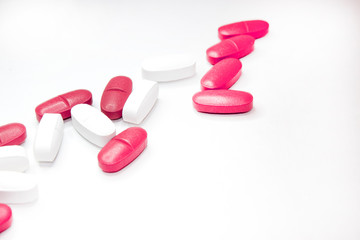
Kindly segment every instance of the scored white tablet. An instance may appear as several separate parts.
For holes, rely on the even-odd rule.
[[[72,121],[74,127],[78,132],[81,135],[86,139],[92,143],[101,147],[102,147],[110,140],[116,135],[116,131],[114,123],[110,120],[107,116],[97,109],[87,104],[78,104],[71,109],[71,113]]]
[[[63,117],[59,114],[45,113],[42,118],[38,127],[37,133],[34,144],[34,151],[35,159],[40,162],[53,162],[55,159],[61,145],[64,129]]]
[[[1,170],[8,171],[16,171],[21,172],[26,171],[29,167],[29,161],[24,147],[15,145],[10,145],[12,146],[4,146],[0,147],[0,172]]]
[[[195,68],[196,63],[195,59],[191,55],[185,54],[177,54],[175,55],[170,55],[156,56],[145,59],[142,64],[142,75],[144,79],[160,82],[174,81],[182,79],[188,78],[194,75],[196,71],[196,66]]]

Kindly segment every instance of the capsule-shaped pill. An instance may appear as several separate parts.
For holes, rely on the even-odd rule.
[[[98,160],[100,168],[105,172],[116,172],[120,170],[125,167],[137,158],[143,151],[147,145],[147,132],[143,129],[139,127],[131,127],[122,132],[116,136],[104,146],[101,150],[98,155]]]
[[[240,35],[242,36],[238,36],[224,40],[213,46],[207,49],[206,53],[207,55],[207,60],[213,65],[225,58],[236,58],[238,59],[243,57],[247,55],[253,51],[255,39],[251,36],[245,35]]]
[[[0,203],[0,233],[6,230],[11,226],[12,222],[12,211],[10,207],[8,205]]]
[[[227,58],[217,63],[205,74],[201,80],[201,84],[202,90],[229,89],[239,78],[241,74],[242,64],[238,59],[232,58]]]
[[[19,145],[24,142],[27,136],[26,131],[26,129],[24,125],[20,123],[11,123],[1,126],[0,127],[0,146],[15,145]]]
[[[57,113],[61,114],[63,119],[66,119],[71,117],[71,108],[78,104],[87,104],[91,105],[92,103],[92,95],[90,91],[81,89],[82,90],[77,90],[66,93],[53,98],[37,106],[35,110],[36,114],[37,120],[40,121],[44,113]]]
[[[248,21],[243,21],[229,24],[222,26],[218,29],[218,35],[221,40],[241,35],[249,35],[255,38],[255,39],[260,38],[264,36],[268,33],[269,25],[266,21],[260,20],[252,20]]]
[[[16,171],[21,172],[26,171],[29,167],[29,161],[24,147],[20,146],[12,145],[14,146],[4,146],[0,147],[0,171]]]
[[[197,93],[193,96],[193,104],[195,109],[200,112],[211,113],[240,113],[247,112],[251,110],[253,105],[253,97],[250,93],[241,91],[233,90],[210,90],[206,91],[202,91]]]
[[[129,96],[132,91],[132,82],[130,78],[123,76],[118,76],[111,79],[105,88],[101,100],[101,110],[105,115],[111,119],[118,119],[122,117],[122,111],[125,103]]]

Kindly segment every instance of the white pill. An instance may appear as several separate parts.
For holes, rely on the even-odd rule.
[[[0,171],[0,202],[6,204],[25,203],[35,201],[38,197],[38,191],[37,182],[34,176],[30,174],[16,172],[10,171]]]
[[[78,104],[71,109],[71,113],[72,121],[74,127],[78,132],[81,135],[86,139],[92,143],[101,147],[102,147],[112,138],[116,135],[116,131],[114,123],[110,120],[107,116],[97,109],[87,104]]]
[[[40,122],[35,140],[34,147],[34,154],[36,159],[40,162],[53,162],[55,159],[58,152],[60,148],[63,136],[64,128],[64,123],[61,114],[45,113],[42,118]]]
[[[155,104],[158,97],[159,88],[158,83],[152,81],[142,80],[134,83],[133,90],[129,97],[125,103],[123,110],[122,115],[124,121],[136,124],[140,124],[149,113]]]
[[[195,60],[192,56],[185,54],[180,54],[176,55],[171,55],[157,56],[149,58],[144,60],[142,64],[142,75],[144,79],[153,80],[153,81],[162,82],[173,81],[181,79],[188,78],[194,75],[196,70],[195,65]]]
[[[11,145],[9,146],[4,146],[0,147],[0,171],[16,171],[21,172],[26,171],[29,167],[29,161],[24,147],[16,145]]]

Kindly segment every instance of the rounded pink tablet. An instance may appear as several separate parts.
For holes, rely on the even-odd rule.
[[[11,208],[7,205],[5,204],[1,204],[0,202],[0,233],[6,230],[11,226],[12,222],[12,212]]]
[[[220,39],[225,39],[241,35],[249,35],[255,38],[260,38],[264,36],[268,33],[269,25],[266,21],[260,20],[252,20],[250,21],[243,21],[229,24],[222,26],[218,29],[218,34]]]
[[[36,114],[37,120],[40,121],[44,113],[56,113],[61,114],[63,119],[66,119],[71,117],[71,108],[78,104],[87,104],[91,105],[92,103],[92,95],[90,91],[81,89],[82,90],[77,90],[66,93],[53,98],[37,106],[35,110]]]
[[[125,167],[137,158],[140,154],[147,146],[147,132],[143,129],[139,127],[131,127],[122,132],[110,140],[101,150],[98,155],[98,160],[100,168],[105,172],[116,172],[120,170]]]
[[[107,116],[111,119],[118,119],[122,117],[122,112],[124,105],[130,94],[132,90],[132,82],[130,78],[123,76],[118,76],[111,79],[105,88],[101,100],[101,111]]]
[[[236,58],[238,59],[243,57],[247,55],[253,51],[255,39],[251,36],[247,35],[242,35],[227,39],[209,48],[206,52],[207,56],[207,60],[213,65],[225,58]]]
[[[229,89],[239,78],[241,74],[242,64],[238,59],[232,58],[227,58],[217,63],[205,74],[201,80],[201,86],[202,90]]]
[[[11,123],[6,125],[0,126],[0,146],[15,145],[19,145],[24,142],[27,136],[26,131],[26,129],[24,125],[20,123]]]
[[[196,93],[193,97],[193,104],[195,109],[200,112],[211,113],[240,113],[247,112],[251,110],[253,105],[253,96],[249,93],[241,91],[233,90],[206,90],[208,91],[203,91]]]

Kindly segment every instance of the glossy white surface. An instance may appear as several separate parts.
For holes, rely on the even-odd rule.
[[[21,172],[26,171],[29,167],[29,162],[25,148],[21,146],[13,145],[11,146],[4,146],[0,147],[0,171],[16,171]]]

